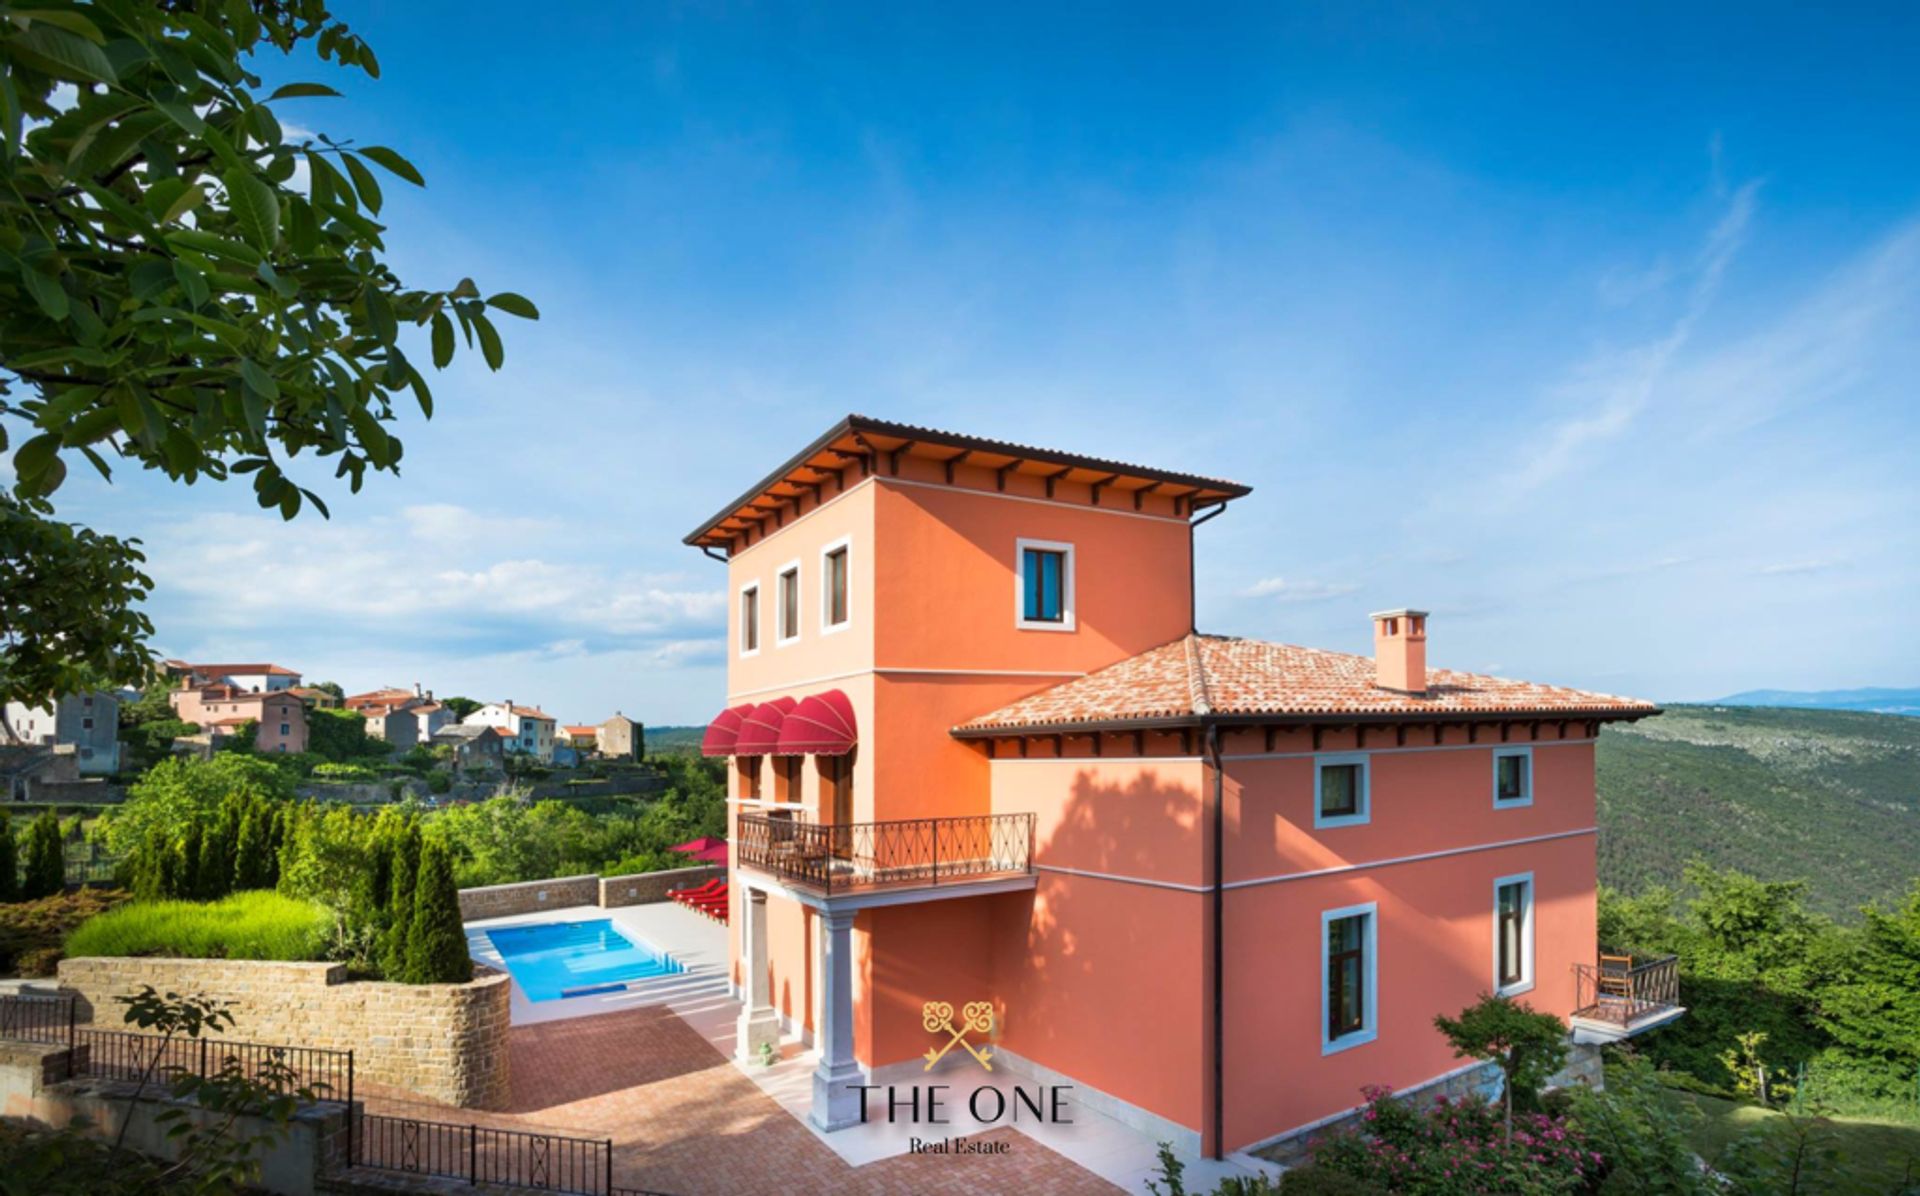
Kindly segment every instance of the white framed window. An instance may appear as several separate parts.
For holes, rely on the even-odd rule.
[[[824,546],[821,551],[821,631],[823,635],[845,630],[851,624],[851,566],[850,537],[843,537]]]
[[[1314,826],[1316,830],[1367,824],[1370,820],[1370,760],[1366,753],[1337,753],[1314,756]]]
[[[1497,878],[1494,883],[1493,928],[1494,991],[1500,995],[1515,995],[1529,991],[1534,987],[1535,930],[1534,925],[1534,876],[1529,872]]]
[[[757,654],[760,648],[760,582],[757,580],[741,585],[739,593],[739,654],[743,657],[749,657]]]
[[[1015,583],[1016,627],[1028,630],[1071,631],[1075,630],[1075,549],[1071,543],[1019,538],[1016,542]]]
[[[1375,1041],[1379,1021],[1377,1007],[1377,903],[1367,903],[1323,911],[1320,915],[1322,963],[1321,1039],[1323,1056]]]
[[[786,646],[800,639],[801,599],[801,562],[797,559],[780,567],[776,574],[776,647]]]
[[[1496,808],[1531,806],[1533,800],[1533,763],[1531,747],[1522,746],[1493,749],[1493,803]]]

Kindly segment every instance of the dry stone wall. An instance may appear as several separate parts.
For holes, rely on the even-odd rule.
[[[476,979],[462,985],[413,985],[349,979],[342,964],[146,958],[77,958],[59,964],[59,984],[80,996],[80,1016],[104,1028],[121,1028],[121,1008],[113,998],[135,993],[147,984],[162,992],[199,993],[230,1002],[235,1026],[222,1036],[242,1041],[355,1051],[356,1078],[464,1108],[505,1109],[509,1100],[510,987],[507,974],[476,966]]]
[[[600,877],[590,874],[578,876],[459,890],[459,905],[462,919],[469,922],[569,907],[598,904],[600,892]]]

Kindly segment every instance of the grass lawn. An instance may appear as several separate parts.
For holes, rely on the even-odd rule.
[[[332,926],[332,915],[318,903],[291,899],[270,891],[241,892],[214,902],[152,901],[129,903],[86,921],[69,935],[64,950],[68,958],[92,956],[160,956],[291,961],[317,960],[323,956]]]
[[[1845,1118],[1818,1118],[1812,1141],[1816,1147],[1829,1146],[1838,1152],[1837,1174],[1831,1183],[1815,1179],[1802,1191],[1860,1193],[1881,1196],[1909,1191],[1907,1185],[1920,1186],[1920,1125]],[[1694,1133],[1694,1148],[1711,1163],[1730,1143],[1758,1127],[1783,1118],[1779,1113],[1712,1097],[1673,1091],[1667,1095],[1676,1102],[1692,1102],[1703,1116]]]

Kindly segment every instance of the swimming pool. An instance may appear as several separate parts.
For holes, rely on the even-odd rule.
[[[493,929],[484,933],[530,1001],[537,1002],[620,991],[631,982],[683,972],[683,966],[665,953],[627,937],[607,919],[578,922],[551,922]]]

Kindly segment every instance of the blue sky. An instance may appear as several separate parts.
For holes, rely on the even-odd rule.
[[[155,477],[71,483],[64,510],[150,545],[159,646],[188,657],[269,658],[357,689],[394,682],[539,704],[570,721],[622,710],[656,723],[701,721],[723,700],[721,569],[678,542],[719,504],[848,410],[1231,477],[1256,493],[1199,533],[1202,628],[1360,652],[1369,610],[1400,603],[1432,608],[1435,663],[1673,700],[1751,689],[1920,684],[1920,431],[1920,176],[1916,9],[1797,15],[1776,7],[1622,6],[1578,15],[1521,5],[1466,17],[1380,7],[985,6],[506,5],[337,0],[384,62],[377,83],[311,65],[269,72],[342,84],[347,99],[286,104],[290,122],[400,148],[429,176],[425,192],[388,188],[395,262],[418,285],[472,277],[534,297],[546,318],[510,327],[505,371],[463,362],[437,380],[438,418],[404,420],[405,473],[285,527],[236,487],[171,488]]]

